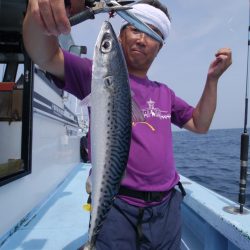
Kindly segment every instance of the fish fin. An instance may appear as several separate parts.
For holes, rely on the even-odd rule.
[[[91,107],[91,92],[90,94],[85,97],[85,98],[80,101],[80,105],[83,106]]]
[[[131,99],[132,105],[132,122],[145,122],[145,119],[143,114],[139,106],[134,99],[134,98]]]
[[[132,99],[131,97],[132,107],[132,122],[145,122],[145,119],[143,114],[139,106],[136,102],[133,97],[134,95],[134,93],[131,89],[131,93]],[[86,96],[83,100],[80,101],[80,105],[83,106],[91,107],[91,92],[90,94]],[[107,81],[107,82],[111,82],[109,78]]]
[[[112,76],[108,76],[103,79],[104,80],[104,84],[107,89],[111,89],[112,91],[113,87],[112,87],[114,84],[114,77]]]

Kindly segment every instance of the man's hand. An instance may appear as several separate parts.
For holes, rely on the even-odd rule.
[[[66,34],[70,32],[71,28],[68,17],[77,13],[83,10],[85,6],[84,0],[70,0],[70,6],[65,8],[64,0],[29,0],[29,2],[27,14],[32,15],[34,20],[41,28],[44,34],[57,36],[61,34]]]
[[[216,58],[215,59],[210,65],[208,72],[208,78],[211,79],[218,80],[219,78],[226,70],[232,63],[232,53],[230,48],[221,48],[223,49],[219,49],[217,53],[215,55]]]
[[[23,39],[26,50],[33,61],[36,64],[44,70],[49,72],[64,81],[64,56],[58,42],[57,36],[61,34],[69,33],[71,28],[68,17],[81,11],[85,8],[85,0],[67,0],[66,2],[68,7],[66,9],[64,0],[29,0],[27,11],[23,23]]]

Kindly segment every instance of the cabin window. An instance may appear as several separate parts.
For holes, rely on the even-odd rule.
[[[13,1],[6,0],[2,0],[0,6],[0,186],[22,177],[31,173],[32,139],[33,104],[35,108],[37,102],[33,101],[33,95],[38,98],[38,94],[33,92],[33,75],[35,70],[37,75],[50,85],[61,97],[64,93],[53,85],[45,73],[38,69],[34,70],[31,60],[24,50],[22,35],[22,24],[27,5],[27,0],[19,0],[17,4],[13,4]],[[82,46],[70,46],[74,43],[70,35],[60,37],[60,44],[63,48],[79,55],[86,52],[86,47]],[[61,118],[60,108],[53,106],[57,108],[48,111],[52,113],[56,119]],[[69,124],[79,124],[76,118],[73,114],[73,119]]]
[[[1,32],[0,37],[6,41],[1,41],[0,52],[0,139],[0,186],[1,186],[31,173],[31,144],[32,140],[31,136],[32,132],[32,109],[33,75],[32,62],[22,49],[24,47],[20,44],[22,40],[17,34],[9,34],[5,32]],[[7,41],[13,41],[10,43]]]

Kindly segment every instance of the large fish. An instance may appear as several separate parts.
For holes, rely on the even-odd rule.
[[[91,211],[90,224],[88,236],[88,241],[84,249],[94,249],[96,238],[119,190],[120,183],[126,167],[129,153],[131,136],[132,118],[131,95],[126,64],[123,53],[115,33],[110,23],[105,21],[102,26],[96,42],[93,61],[92,72],[91,95],[91,123],[90,127],[91,135],[91,159],[92,167],[91,180],[92,184],[91,199]]]

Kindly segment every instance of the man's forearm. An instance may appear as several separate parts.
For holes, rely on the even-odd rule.
[[[202,95],[193,113],[193,119],[194,125],[199,133],[203,133],[207,132],[210,126],[216,109],[217,99],[217,88],[218,80],[210,80],[208,78]]]
[[[29,8],[23,23],[23,39],[25,47],[29,55],[33,61],[43,69],[49,72],[62,79],[64,76],[64,72],[62,67],[62,63],[58,63],[61,59],[63,62],[63,55],[58,43],[58,40],[56,36],[46,35],[42,29],[37,23],[33,16],[31,14]]]

